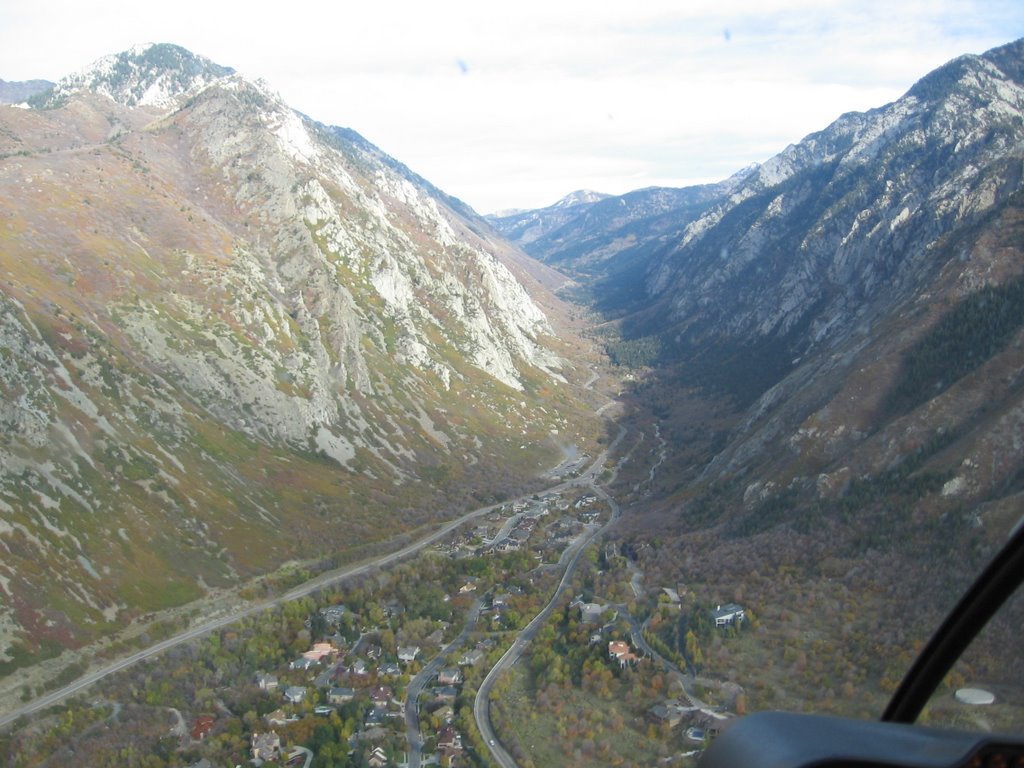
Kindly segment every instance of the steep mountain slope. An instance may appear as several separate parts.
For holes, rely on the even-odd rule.
[[[736,190],[664,243],[627,292],[608,282],[595,289],[610,310],[624,315],[625,343],[655,351],[656,364],[635,389],[632,415],[650,442],[630,447],[650,450],[655,469],[622,476],[621,492],[637,497],[631,536],[654,546],[640,548],[647,572],[669,584],[679,579],[704,603],[742,598],[758,608],[779,669],[795,669],[794,657],[816,658],[816,668],[835,669],[801,698],[777,700],[767,688],[758,706],[821,706],[820,691],[845,681],[864,702],[890,688],[912,653],[913,639],[923,637],[1020,515],[1024,373],[1024,40],[978,56],[963,56],[924,78],[900,100],[870,112],[846,115],[756,169]],[[987,660],[974,673],[1024,676]],[[795,675],[778,681],[777,692],[798,687]]]
[[[637,311],[629,324],[632,335],[657,334],[674,354],[687,355],[711,345],[777,340],[791,361],[842,338],[860,324],[919,294],[944,263],[935,253],[955,232],[976,223],[1010,198],[1021,184],[1021,116],[1020,43],[983,56],[962,57],[928,76],[899,101],[868,113],[845,115],[824,131],[808,137],[755,170],[730,197],[687,226],[682,236],[665,244],[656,262],[645,272],[642,296],[617,296],[622,309]]]
[[[35,111],[0,107],[0,306],[0,592],[0,662],[8,665],[107,633],[143,613],[179,603],[294,559],[363,556],[372,543],[442,516],[475,496],[488,499],[529,484],[540,469],[555,463],[561,445],[585,439],[591,426],[567,382],[590,374],[575,370],[547,315],[525,290],[524,283],[555,313],[559,303],[540,284],[547,276],[499,241],[484,239],[490,228],[464,205],[445,196],[351,131],[320,125],[291,110],[264,86],[171,45],[134,48],[59,83]]]

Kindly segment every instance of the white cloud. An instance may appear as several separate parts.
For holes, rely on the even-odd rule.
[[[543,205],[578,187],[617,192],[644,186],[721,178],[752,161],[761,161],[846,111],[867,109],[898,97],[917,79],[959,53],[978,53],[1024,34],[1024,11],[1019,2],[882,2],[878,0],[736,0],[729,2],[654,0],[631,4],[526,0],[503,4],[465,0],[454,2],[300,3],[264,12],[251,4],[180,2],[154,10],[146,3],[113,2],[99,6],[59,0],[40,6],[27,0],[7,0],[0,10],[0,78],[57,77],[139,41],[174,42],[252,76],[263,77],[294,106],[321,121],[354,128],[442,188],[484,211],[505,207]]]

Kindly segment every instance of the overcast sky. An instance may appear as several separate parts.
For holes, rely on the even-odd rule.
[[[4,0],[0,6],[0,79],[58,79],[104,55],[144,42],[173,42],[253,77],[261,77],[291,105],[321,122],[351,127],[444,190],[484,213],[511,207],[542,207],[581,187],[617,194],[651,185],[679,186],[722,179],[750,163],[763,161],[849,110],[863,110],[892,101],[929,71],[961,53],[978,53],[1024,36],[1024,1],[895,0],[530,0],[277,2],[269,12],[262,3],[179,0],[170,3]]]

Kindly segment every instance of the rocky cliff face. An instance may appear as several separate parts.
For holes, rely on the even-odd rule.
[[[288,108],[269,88],[172,46],[147,46],[110,58],[58,84],[33,110],[1,108],[0,319],[0,589],[4,593],[0,661],[100,635],[145,611],[181,602],[289,560],[351,550],[420,524],[473,493],[491,494],[528,480],[552,455],[576,412],[566,379],[577,376],[546,315],[525,290],[521,258],[504,245],[474,233],[490,231],[468,208],[448,198],[352,132],[318,124]],[[553,393],[561,393],[561,412],[546,407]]]
[[[870,537],[861,527],[903,526],[920,519],[966,520],[1000,530],[1020,490],[1021,348],[1024,323],[1020,235],[1024,163],[1024,42],[1019,41],[979,56],[962,56],[925,77],[901,99],[865,113],[849,113],[758,167],[746,169],[720,185],[684,190],[642,190],[627,196],[491,220],[532,252],[585,282],[596,305],[621,321],[622,338],[608,346],[617,360],[649,364],[636,389],[634,416],[657,421],[665,446],[653,488],[642,478],[627,478],[630,493],[642,488],[656,513],[689,530],[717,520],[733,532],[783,530],[832,506],[871,508],[845,532],[860,541]],[[887,515],[884,503],[907,507],[907,487],[916,495],[906,517]]]
[[[1019,71],[1020,43],[980,56],[966,56],[929,75],[897,102],[867,113],[844,115],[826,130],[808,137],[755,170],[731,196],[688,225],[680,237],[669,243],[645,275],[643,303],[660,319],[647,321],[643,312],[636,317],[635,331],[664,333],[666,316],[678,344],[695,344],[707,336],[736,340],[785,339],[794,359],[847,334],[862,320],[888,311],[897,303],[917,295],[943,264],[937,252],[953,233],[973,225],[1008,201],[1021,185],[1022,87]]]

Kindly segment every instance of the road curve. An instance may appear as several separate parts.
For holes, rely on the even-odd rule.
[[[590,542],[614,523],[621,514],[620,508],[613,498],[597,485],[595,479],[608,454],[623,437],[626,431],[621,428],[618,436],[598,458],[576,484],[588,488],[607,502],[612,512],[609,520],[603,526],[591,526],[564,551],[560,561],[564,566],[563,576],[549,602],[519,634],[517,638],[489,672],[480,685],[474,703],[474,719],[485,744],[496,762],[503,768],[516,768],[517,764],[501,743],[494,731],[490,716],[490,693],[498,677],[517,662],[526,648],[552,613],[564,592],[568,589],[580,557]]]
[[[420,737],[418,697],[430,680],[439,673],[446,657],[454,650],[463,645],[475,627],[483,606],[483,597],[476,599],[470,610],[462,631],[416,674],[406,688],[405,718],[409,751],[406,763],[408,768],[420,768],[422,742]]]

